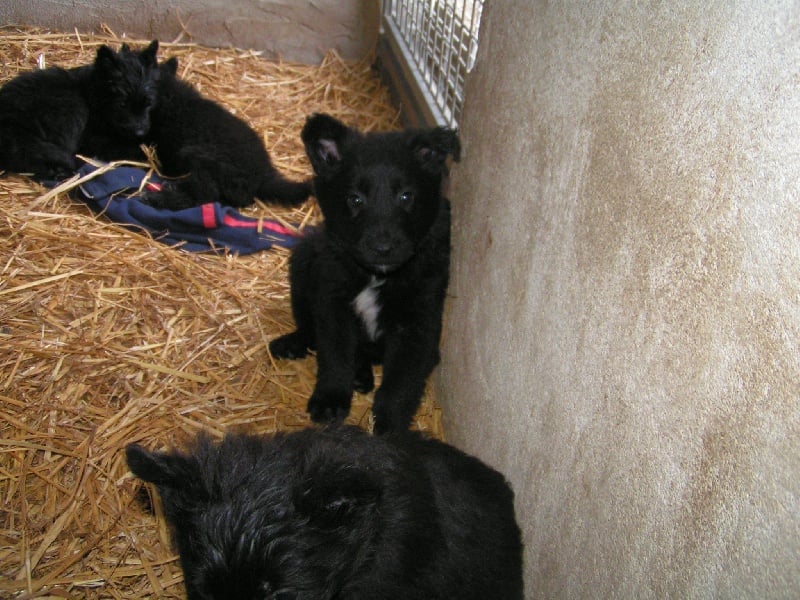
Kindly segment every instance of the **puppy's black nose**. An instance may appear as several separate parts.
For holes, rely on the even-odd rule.
[[[372,245],[373,251],[377,254],[385,255],[389,253],[392,247],[390,242],[377,242]]]

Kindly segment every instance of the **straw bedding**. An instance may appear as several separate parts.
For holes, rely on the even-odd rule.
[[[202,428],[217,436],[230,429],[270,432],[308,426],[304,404],[314,384],[315,360],[273,362],[266,348],[269,339],[292,328],[286,270],[288,252],[280,249],[245,257],[186,253],[110,223],[63,194],[50,194],[21,176],[0,176],[0,598],[182,598],[181,574],[154,496],[128,473],[121,448],[133,441],[157,448],[181,443]],[[161,56],[178,55],[181,75],[261,131],[277,168],[297,180],[311,175],[298,135],[306,114],[322,110],[364,129],[395,129],[399,117],[368,63],[347,63],[331,52],[319,67],[265,61],[255,51],[214,50],[187,43],[162,42]],[[46,65],[72,66],[90,62],[99,44],[119,45],[123,40],[107,29],[96,35],[63,34],[31,29],[0,28],[0,83],[35,66],[42,55]],[[313,201],[296,210],[276,210],[260,205],[246,213],[301,224],[319,219]],[[440,411],[428,391],[414,426],[441,438]],[[369,429],[370,396],[356,395],[350,421]],[[156,519],[147,510],[148,501],[156,504]]]

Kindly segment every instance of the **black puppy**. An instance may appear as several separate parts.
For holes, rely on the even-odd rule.
[[[98,47],[94,64],[68,69],[56,67],[20,74],[0,88],[0,169],[48,178],[58,178],[73,174],[77,166],[76,153],[108,160],[145,157],[138,147],[150,129],[150,114],[156,102],[156,85],[160,72],[156,63],[157,40],[137,53],[124,44],[117,53],[107,46]]]
[[[521,600],[522,590],[520,532],[514,516],[513,493],[501,474],[452,447],[407,431],[375,438],[353,427],[311,429],[267,438],[229,434],[218,447],[202,436],[190,453],[152,453],[135,444],[126,448],[128,467],[140,478],[156,484],[177,545],[189,600],[377,600]]]
[[[448,173],[447,158],[459,159],[460,144],[455,131],[443,128],[399,132],[362,134],[327,115],[318,114],[308,118],[301,135],[315,173],[314,190],[324,217],[324,227],[304,239],[293,251],[290,261],[291,303],[297,330],[272,341],[269,348],[274,357],[295,358],[305,356],[308,349],[317,350],[318,373],[316,385],[307,407],[313,421],[340,421],[349,413],[353,390],[365,392],[373,388],[372,364],[383,363],[383,380],[374,397],[375,433],[407,428],[420,402],[427,378],[438,363],[442,313],[449,273],[450,233],[450,204],[441,191]]]
[[[204,97],[190,85],[177,77],[177,59],[172,58],[161,64],[161,76],[158,88],[158,104],[152,115],[153,122],[148,141],[154,147],[164,174],[173,177],[183,177],[165,185],[162,191],[148,194],[146,198],[149,204],[160,208],[181,209],[213,201],[236,207],[249,206],[256,197],[286,206],[298,205],[307,199],[311,192],[310,182],[297,182],[286,179],[274,168],[262,139],[249,125],[212,100]]]

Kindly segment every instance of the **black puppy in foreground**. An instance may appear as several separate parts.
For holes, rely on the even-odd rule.
[[[324,225],[294,248],[290,261],[291,301],[296,330],[269,343],[274,358],[303,358],[309,349],[317,351],[318,372],[316,385],[307,407],[314,422],[340,421],[349,414],[353,390],[367,392],[374,387],[372,364],[383,364],[382,384],[374,396],[375,433],[406,429],[420,404],[427,378],[438,363],[442,314],[449,274],[450,236],[450,203],[442,194],[448,171],[447,158],[459,159],[460,145],[456,132],[446,128],[363,134],[324,114],[309,117],[301,134],[315,174],[314,190],[324,217]]]
[[[133,51],[124,43],[118,52],[104,45],[99,47],[93,64],[67,69],[54,67],[20,74],[0,88],[0,169],[20,173],[29,173],[42,178],[60,178],[74,174],[78,164],[75,154],[80,154],[105,160],[145,158],[139,147],[150,130],[150,117],[157,100],[157,83],[161,73],[155,59],[159,42],[155,41],[141,51]]]
[[[179,552],[189,600],[446,600],[522,600],[521,535],[515,519],[512,491],[501,474],[449,445],[405,431],[374,438],[358,428],[340,426],[327,429],[310,429],[267,437],[228,435],[218,446],[202,435],[189,453],[157,453],[132,444],[126,450],[128,465],[135,475],[156,485]]]

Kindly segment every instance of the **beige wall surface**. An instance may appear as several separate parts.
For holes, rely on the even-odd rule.
[[[513,483],[526,545],[527,597],[536,598],[796,598],[800,586],[800,14],[795,3],[663,2],[550,2],[535,0],[494,0],[486,4],[476,68],[468,82],[462,129],[464,160],[453,169],[454,255],[442,364],[436,377],[449,439],[504,471]]]
[[[359,60],[368,55],[376,43],[379,25],[379,5],[373,0],[131,0],[122,2],[115,0],[89,0],[66,2],[62,0],[5,0],[0,3],[0,24],[31,25],[70,31],[97,31],[100,24],[106,24],[118,35],[125,33],[129,37],[173,41],[183,32],[180,41],[191,41],[213,47],[236,47],[262,50],[270,57],[280,57],[289,61],[317,64],[329,49],[336,49],[344,59]]]

